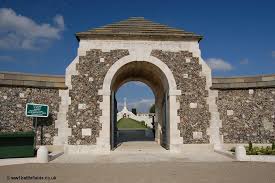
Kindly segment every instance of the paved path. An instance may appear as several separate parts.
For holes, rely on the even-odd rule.
[[[100,164],[96,163],[92,164],[55,164],[51,163],[47,164],[35,164],[13,165],[0,167],[0,183],[10,182],[19,182],[38,183],[42,182],[63,183],[74,183],[81,182],[102,183],[164,183],[275,183],[275,165],[271,163],[229,162],[218,162],[214,163],[204,162],[176,162],[171,161],[167,162],[134,163],[126,163]],[[12,176],[31,176],[45,176],[55,178],[55,180],[44,181],[40,180],[29,180],[25,181],[19,180],[11,180]]]
[[[149,141],[137,142],[133,141],[131,142],[124,142],[113,151],[109,154],[105,155],[98,155],[94,154],[88,155],[69,155],[65,154],[50,162],[53,163],[119,163],[142,162],[160,162],[165,161],[165,162],[169,161],[184,162],[216,162],[223,161],[221,162],[229,161],[233,161],[233,159],[227,157],[214,152],[212,150],[207,149],[196,151],[185,151],[181,153],[172,153],[162,147],[155,142]]]

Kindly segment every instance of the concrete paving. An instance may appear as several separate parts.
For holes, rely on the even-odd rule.
[[[110,182],[115,183],[156,183],[227,183],[243,183],[247,182],[252,183],[275,183],[275,168],[274,164],[270,163],[232,162],[217,162],[213,163],[207,162],[184,162],[170,161],[168,162],[153,162],[131,163],[119,163],[105,164],[101,163],[81,164],[56,164],[52,163],[44,164],[33,164],[13,165],[0,167],[0,183],[22,182],[35,183],[39,182],[64,183],[90,182],[95,183],[106,183]],[[39,176],[52,180],[33,180]],[[29,179],[24,181],[23,178]]]
[[[180,153],[172,153],[159,145],[155,142],[151,141],[131,141],[129,142],[124,142],[119,145],[116,149],[109,154],[105,155],[95,154],[86,155],[88,154],[76,155],[71,155],[65,154],[50,162],[53,163],[119,163],[142,162],[160,162],[164,161],[191,162],[207,162],[232,161],[234,160],[221,154],[216,153],[209,149],[199,150],[186,151],[186,150]]]
[[[43,164],[27,164],[3,166],[0,167],[0,183],[10,182],[22,182],[35,183],[39,182],[66,183],[84,182],[103,183],[109,182],[116,183],[143,183],[147,182],[166,183],[180,183],[184,182],[201,183],[211,183],[215,182],[232,183],[244,182],[255,183],[275,183],[275,165],[271,163],[237,162],[225,156],[216,153],[207,148],[200,150],[196,148],[180,153],[171,153],[154,142],[150,141],[140,142],[124,142],[108,155],[89,154],[91,155],[69,155],[63,154],[49,163]]]
[[[0,159],[0,166],[10,165],[19,164],[34,163],[38,162],[37,161],[37,158],[35,157],[32,157],[28,158],[12,158],[4,159]]]

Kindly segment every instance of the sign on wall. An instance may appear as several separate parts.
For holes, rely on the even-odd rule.
[[[44,104],[36,104],[32,103],[28,103],[26,104],[26,108],[25,112],[26,116],[31,117],[48,117],[49,113],[49,106]]]

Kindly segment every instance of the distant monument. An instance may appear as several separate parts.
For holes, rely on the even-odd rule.
[[[122,118],[130,118],[140,122],[143,121],[144,121],[147,126],[151,128],[153,127],[152,124],[152,117],[148,115],[150,114],[148,113],[137,113],[137,115],[136,115],[127,109],[127,104],[126,100],[128,99],[124,98],[124,105],[123,109],[119,112],[117,114],[117,121],[118,121]]]

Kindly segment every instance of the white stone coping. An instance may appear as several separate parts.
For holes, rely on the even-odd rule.
[[[244,145],[237,145],[236,148],[235,153],[235,157],[237,161],[247,161],[264,162],[274,162],[275,164],[275,155],[247,155],[246,152]]]

